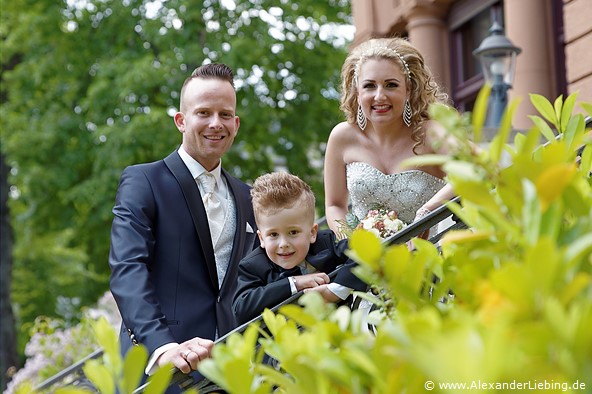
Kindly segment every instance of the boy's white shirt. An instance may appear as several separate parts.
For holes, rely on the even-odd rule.
[[[344,300],[352,293],[353,289],[333,282],[328,284],[327,288],[338,297],[342,300]],[[316,272],[317,270],[310,264],[304,261],[298,265],[300,268],[303,274]],[[292,296],[298,292],[293,279],[289,280]]]

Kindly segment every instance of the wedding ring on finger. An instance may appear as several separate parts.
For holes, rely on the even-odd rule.
[[[182,354],[183,358],[186,359],[187,359],[188,355],[193,352],[192,350],[188,350]]]

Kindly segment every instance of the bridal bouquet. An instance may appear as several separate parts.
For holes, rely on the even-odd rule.
[[[397,217],[396,211],[388,211],[384,209],[371,209],[368,213],[365,218],[361,220],[357,227],[373,232],[378,236],[384,239],[389,237],[404,227],[404,223]]]
[[[379,208],[369,210],[365,218],[358,220],[353,214],[349,213],[346,215],[345,226],[345,232],[342,228],[342,231],[348,235],[355,229],[362,228],[371,232],[383,239],[386,239],[404,227],[404,223],[398,218],[395,211]]]

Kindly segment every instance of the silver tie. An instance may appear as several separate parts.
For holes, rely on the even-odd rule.
[[[215,192],[216,180],[212,174],[205,172],[199,176],[199,180],[203,187],[205,193],[202,198],[207,213],[209,226],[212,238],[212,244],[215,246],[220,235],[224,222],[224,214],[221,202]]]

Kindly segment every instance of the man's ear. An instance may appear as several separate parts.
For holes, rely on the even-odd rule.
[[[185,123],[184,114],[181,112],[176,112],[174,116],[174,122],[179,131],[182,133],[185,131]]]
[[[318,224],[316,223],[315,222],[311,229],[311,233],[310,242],[311,244],[315,242],[316,242],[317,235],[318,231]]]
[[[257,234],[259,239],[261,248],[265,249],[264,241],[260,230],[257,230]]]

